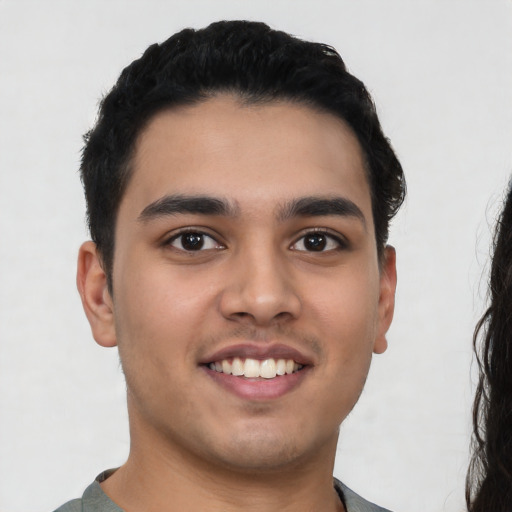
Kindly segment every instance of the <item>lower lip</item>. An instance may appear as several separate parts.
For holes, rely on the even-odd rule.
[[[308,366],[294,373],[276,377],[271,379],[257,378],[247,378],[240,376],[234,376],[215,371],[203,366],[204,370],[210,378],[230,392],[239,397],[246,400],[260,401],[276,399],[281,397],[295,389],[304,379],[309,371]]]

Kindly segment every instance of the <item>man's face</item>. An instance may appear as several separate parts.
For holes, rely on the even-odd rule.
[[[360,147],[354,135],[338,118],[295,104],[282,102],[243,107],[231,96],[220,96],[197,105],[159,113],[139,137],[134,158],[134,172],[118,211],[112,297],[104,294],[113,311],[111,336],[118,344],[127,383],[132,436],[141,443],[165,439],[164,445],[172,451],[240,471],[277,468],[301,461],[334,456],[339,425],[357,401],[366,378],[373,351],[382,352],[386,348],[384,336],[392,317],[395,276],[392,249],[379,271],[369,190]],[[98,342],[109,345],[108,337],[96,332]]]

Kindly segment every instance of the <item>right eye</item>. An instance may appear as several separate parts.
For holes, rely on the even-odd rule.
[[[187,232],[182,232],[172,237],[166,244],[169,245],[176,249],[188,252],[192,252],[215,249],[222,249],[225,247],[218,242],[211,236],[199,231],[185,231]]]

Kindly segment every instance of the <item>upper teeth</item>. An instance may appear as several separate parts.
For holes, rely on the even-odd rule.
[[[263,360],[259,360],[248,358],[243,360],[237,356],[231,360],[227,359],[210,363],[209,368],[216,371],[237,376],[244,376],[248,378],[255,378],[260,377],[270,379],[280,375],[290,374],[295,372],[303,367],[291,359],[277,359],[271,358]]]

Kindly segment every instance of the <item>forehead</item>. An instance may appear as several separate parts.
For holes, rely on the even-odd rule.
[[[322,195],[348,196],[371,218],[371,202],[363,155],[357,139],[349,127],[339,118],[303,105],[284,101],[253,105],[242,104],[238,99],[225,94],[195,105],[170,109],[159,113],[148,123],[137,141],[133,162],[133,173],[122,203],[129,203],[140,213],[146,205],[167,194],[191,194],[224,197],[242,207],[257,202],[263,209],[302,196]]]

